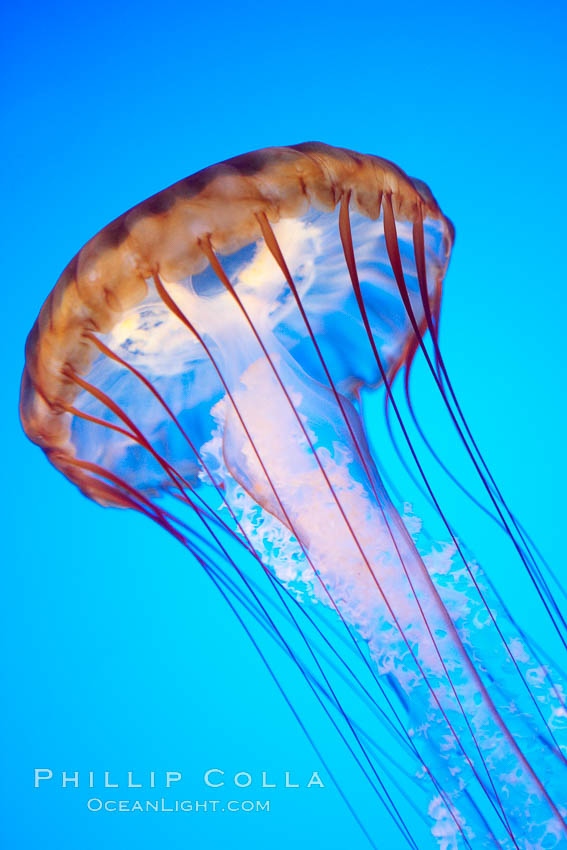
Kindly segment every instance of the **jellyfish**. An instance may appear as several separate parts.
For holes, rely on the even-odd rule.
[[[442,291],[455,233],[427,186],[385,159],[315,143],[255,151],[207,168],[139,204],[103,229],[70,262],[46,301],[27,340],[20,408],[24,430],[58,469],[88,497],[103,505],[138,510],[173,535],[211,576],[236,613],[243,604],[297,664],[333,721],[365,778],[399,831],[400,846],[419,846],[395,802],[393,768],[378,757],[385,728],[362,728],[327,672],[326,657],[343,683],[369,707],[373,718],[384,713],[373,695],[379,691],[391,711],[386,724],[416,765],[407,782],[416,783],[432,848],[567,848],[566,813],[565,698],[560,671],[509,617],[446,517],[418,455],[409,428],[394,389],[401,374],[409,403],[409,375],[418,354],[427,365],[433,386],[486,492],[493,517],[511,542],[560,634],[564,625],[526,532],[508,509],[465,420],[438,344]],[[425,551],[418,517],[404,514],[364,420],[364,397],[382,393],[385,416],[398,427],[398,451],[446,529],[446,541]],[[301,660],[265,600],[257,576],[269,582],[289,624],[305,638]],[[365,824],[346,794],[342,795],[371,846],[376,846],[382,809]]]

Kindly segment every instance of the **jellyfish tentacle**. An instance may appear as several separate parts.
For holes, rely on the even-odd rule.
[[[145,440],[141,440],[134,434],[113,424],[87,414],[72,407],[68,407],[69,412],[74,413],[87,420],[111,429],[115,430],[133,440],[141,442],[149,451],[149,447]],[[102,351],[130,368],[131,368],[156,396],[160,396],[153,386],[146,380],[144,376],[108,349],[104,344],[97,340],[97,343]],[[202,518],[202,511],[184,495],[178,494],[178,498],[191,505],[194,511]],[[251,542],[247,542],[248,551],[253,554],[262,566],[264,570],[268,573],[267,569],[262,563],[258,555],[253,548]],[[115,476],[105,473],[106,477],[112,478],[115,483],[119,483],[121,487],[126,487],[125,482]],[[94,470],[94,465],[88,466],[81,462],[81,468],[88,468]],[[103,468],[97,466],[96,471],[103,473]],[[168,513],[160,510],[160,517]],[[233,512],[228,501],[226,504],[230,511]],[[209,529],[211,536],[217,539],[213,532]],[[141,498],[143,498],[138,491],[133,491]],[[238,524],[239,521],[233,513],[233,517]],[[152,503],[144,499],[147,505],[151,505]],[[228,559],[226,551],[223,547],[223,551]],[[228,525],[224,528],[228,531]],[[171,519],[178,519],[172,516]],[[133,488],[128,487],[128,489],[133,490]],[[269,574],[272,579],[274,577]]]
[[[108,479],[117,486],[136,496],[131,500],[131,505],[159,523],[183,544],[186,538],[176,532],[174,528],[164,519],[164,513],[137,491],[116,475],[95,464],[82,461],[72,461],[82,469],[96,474]],[[396,815],[394,819],[408,843],[417,850],[417,846],[408,831],[398,810],[393,802],[382,781],[376,772],[376,775],[385,794]],[[375,847],[367,831],[362,825],[352,806],[344,794],[333,773],[328,767],[318,751],[317,747],[314,747],[321,759],[338,790],[358,824],[362,828],[372,847]],[[378,795],[380,795],[370,778],[354,753],[349,743],[345,739],[330,716],[331,721],[337,730],[368,780]],[[322,669],[320,668],[322,674],[328,686],[337,707],[351,726],[351,724]],[[275,623],[267,615],[274,630],[287,647],[288,651],[293,659],[298,665],[301,671],[305,675],[302,665],[298,663],[292,651],[279,633]],[[234,567],[238,573],[242,575],[224,547],[219,543],[226,558]],[[213,539],[218,540],[205,519],[196,511],[206,526]],[[260,652],[262,659],[267,665],[272,676],[276,678],[262,653]],[[98,419],[99,423],[107,426],[111,424]],[[133,439],[138,439],[135,435],[123,432]],[[315,656],[313,656],[318,666],[320,665]],[[360,742],[361,748],[364,752],[364,745]],[[353,733],[359,738],[353,727]],[[298,630],[302,634],[301,629],[297,626]],[[386,810],[390,811],[386,803]],[[192,552],[198,560],[200,559]],[[308,736],[310,742],[312,737]],[[137,500],[142,503],[140,506]],[[144,446],[149,449],[149,445]],[[281,685],[277,683],[281,690]]]
[[[141,373],[129,364],[122,360],[119,356],[112,352],[99,340],[93,336],[92,341],[96,344],[100,351],[107,355],[113,357],[111,358],[121,363],[131,370],[148,387],[152,392],[157,399],[163,404],[167,411],[169,415],[173,417],[181,431],[183,430],[175,418],[169,408],[161,398],[157,392],[145,378]],[[190,329],[193,333],[197,333],[191,324]],[[194,451],[196,451],[191,443],[190,444]],[[438,787],[439,793],[442,793],[440,788]],[[428,768],[428,772],[431,773],[429,769]],[[155,282],[159,284],[159,281]],[[208,473],[210,477],[210,472],[208,472]],[[343,619],[342,616],[341,614],[341,619]],[[336,607],[335,603],[333,603],[335,606]],[[178,483],[177,481],[174,483]]]
[[[489,517],[501,530],[505,531],[504,527],[500,520],[462,484],[441,459],[426,435],[417,416],[412,400],[408,381],[405,388],[406,401],[412,420],[421,439],[432,456],[444,472],[475,506]],[[531,696],[532,701],[550,735],[554,741],[559,755],[565,759],[560,750],[559,745],[547,721],[542,714],[541,709],[529,685],[524,679],[524,684]],[[566,698],[558,692],[556,684],[551,680],[548,670],[544,672],[550,687],[554,692],[556,698],[563,707],[567,706]],[[433,504],[411,471],[406,466],[406,470],[426,500]],[[540,665],[537,652],[526,635],[522,633],[525,640],[532,650],[534,656]],[[500,596],[499,601],[508,617],[512,617],[505,607],[504,602]],[[404,461],[396,444],[396,453],[401,462]]]
[[[406,375],[404,382],[405,395],[412,420],[423,442],[435,461],[452,482],[474,505],[491,519],[500,529],[506,533],[505,527],[498,517],[478,499],[471,492],[451,471],[441,458],[428,439],[419,420],[413,403],[410,385],[410,378],[413,373],[410,369]],[[530,537],[526,530],[516,519],[523,534],[533,550],[538,559],[548,572],[562,596],[567,600],[567,592],[535,543]],[[553,595],[550,588],[546,588],[548,599],[552,601]]]
[[[366,556],[361,548],[350,522],[339,502],[333,487],[323,467],[318,458],[317,453],[284,385],[256,329],[217,259],[208,238],[202,241],[202,247],[215,272],[237,303],[270,365],[288,403],[302,430],[326,482],[354,541],[373,578],[374,582],[383,598],[390,612],[393,613],[385,594],[378,581]],[[515,846],[517,845],[500,798],[479,744],[473,731],[436,641],[396,541],[383,510],[380,504],[383,517],[387,526],[393,543],[430,638],[449,682],[454,695],[489,779],[493,794],[498,802],[505,824]],[[448,717],[444,715],[452,734],[456,739],[477,779],[482,785],[482,781],[469,757]],[[467,656],[468,666],[482,689],[483,686]],[[453,626],[448,620],[453,633],[453,639],[461,643]],[[428,682],[427,675],[414,657],[422,675]],[[461,651],[466,655],[464,648],[461,644]],[[484,698],[489,699],[487,691]],[[394,617],[398,629],[400,627]],[[444,711],[439,702],[439,708]],[[438,598],[439,605],[443,605]],[[436,592],[431,584],[431,589]]]
[[[69,376],[78,383],[81,388],[93,394],[126,423],[132,425],[135,434],[121,429],[125,435],[137,441],[161,463],[172,479],[173,483],[183,492],[179,480],[180,476],[174,476],[168,471],[166,459],[161,459],[149,442],[131,421],[128,417],[112,399],[75,375],[69,369]],[[409,844],[417,850],[415,843],[404,825],[403,820],[376,770],[361,741],[330,685],[327,678],[321,668],[320,668],[335,701],[337,707],[344,717],[370,765],[384,793],[397,816],[394,820]],[[72,460],[80,469],[92,472],[108,479],[120,487],[133,492],[146,504],[154,506],[121,479],[98,465],[82,461]],[[155,515],[144,508],[139,507],[136,502],[132,501],[133,505],[160,524],[181,542],[185,539],[164,518],[163,512],[156,509]],[[376,793],[381,797],[380,793],[374,784],[356,755],[330,715],[328,716]],[[193,508],[213,538],[218,540],[205,519],[193,503],[185,495],[185,499]],[[349,808],[360,825],[360,820],[348,802],[333,776],[332,771],[328,770]],[[232,563],[236,570],[240,572],[224,547],[220,544],[223,552],[228,561]],[[111,423],[106,423],[102,420],[98,420],[99,424],[112,427]],[[314,653],[313,658],[319,667],[321,667]],[[277,630],[275,624],[271,620],[273,628]],[[100,346],[106,348],[102,342]],[[369,837],[365,829],[365,836]],[[293,653],[290,648],[290,652],[293,658]],[[304,673],[303,669],[299,666],[302,673]],[[371,846],[375,846],[371,840]],[[302,634],[298,626],[298,631]],[[388,810],[388,805],[384,804]]]
[[[309,644],[302,630],[297,623],[294,616],[290,613],[297,629],[324,680],[336,707],[345,720],[363,755],[370,767],[380,787],[381,792],[376,786],[364,766],[314,688],[303,666],[285,640],[273,620],[264,608],[263,609],[273,630],[284,644],[292,659],[306,680],[339,736],[347,748],[368,782],[383,804],[408,844],[416,850],[417,846],[392,798],[351,721],[338,698],[313,649]],[[242,572],[201,513],[196,511],[199,518],[204,524],[212,537],[217,543],[227,561],[248,586],[247,581]],[[386,798],[388,803],[383,800],[382,793]],[[388,804],[392,808],[394,814],[390,811]],[[252,591],[253,595],[257,598],[256,594]]]
[[[293,293],[296,302],[314,345],[328,381],[340,408],[343,419],[348,428],[370,483],[372,484],[372,478],[366,465],[365,459],[357,439],[353,432],[336,388],[322,356],[296,288],[276,238],[265,214],[261,213],[258,217],[264,238],[271,252],[283,273]],[[497,797],[496,790],[491,780],[492,787]],[[425,617],[420,605],[420,610],[425,621]],[[378,497],[375,489],[373,487],[375,497]],[[348,195],[345,205],[350,199]],[[449,679],[450,675],[445,670]]]
[[[353,721],[353,725],[360,736],[366,739],[368,748],[376,751],[384,761],[380,766],[381,770],[415,814],[425,825],[429,826],[429,821],[410,794],[403,788],[388,765],[392,760],[391,753],[379,744],[368,732]],[[254,611],[252,605],[241,592],[236,589],[222,570],[218,569],[215,576],[237,599],[240,605],[251,615],[264,631],[267,637],[271,638],[286,652],[288,651],[268,624],[262,620],[259,614]],[[398,762],[394,765],[407,781],[413,783],[418,789],[420,786],[417,778]],[[313,674],[307,671],[316,688],[330,702],[330,697],[323,685]],[[267,603],[271,601],[248,577],[245,584],[254,587],[255,593],[262,595]],[[348,684],[348,681],[338,667],[333,662],[329,661],[334,671]],[[296,603],[299,613],[304,614],[306,609],[294,598],[290,597],[291,601]],[[289,590],[280,583],[279,588],[289,596]],[[277,581],[276,577],[272,576],[273,581]],[[386,722],[390,722],[390,718],[386,718]],[[339,655],[338,660],[342,660]]]
[[[558,689],[556,682],[552,679],[547,665],[543,663],[540,657],[540,650],[534,644],[533,638],[529,637],[521,627],[514,619],[506,604],[486,572],[484,577],[509,621],[514,625],[523,641],[532,653],[559,705],[563,708],[567,707],[567,702],[565,697]],[[472,495],[451,472],[437,454],[423,431],[414,409],[410,398],[406,395],[410,415],[421,438],[443,470],[455,484],[475,505],[492,519],[499,527],[504,528],[496,516]],[[387,394],[384,401],[385,419],[389,436],[397,458],[408,476],[428,504],[435,508],[433,500],[410,468],[403,455],[392,429],[390,414],[389,398]],[[555,734],[551,728],[531,687],[521,673],[524,685],[537,712],[554,744],[554,753],[562,762],[567,762],[567,758],[563,753]],[[565,672],[554,662],[559,673],[565,678]],[[464,544],[459,535],[460,545],[463,549]],[[430,538],[426,531],[421,531],[425,536]],[[509,643],[506,650],[509,655]]]
[[[357,271],[351,232],[349,212],[350,194],[346,193],[341,202],[339,222],[340,234],[347,265],[366,331],[379,367],[382,379],[387,389],[388,397],[393,401],[390,382],[381,362],[368,320],[362,298]],[[457,694],[454,685],[442,658],[416,593],[411,586],[422,616],[445,671],[466,723],[472,736],[486,773],[504,819],[506,828],[515,846],[518,846],[509,823],[501,800],[495,786],[481,749]],[[474,670],[466,652],[460,641],[452,623],[451,624],[453,633],[467,662],[467,666],[471,671],[489,700],[488,694]],[[391,196],[385,195],[383,199],[383,205],[389,202],[391,210]],[[471,762],[469,763],[482,787],[482,782]],[[401,264],[398,253],[398,262],[401,270]],[[467,753],[463,750],[466,759]],[[384,229],[386,235],[386,223]]]
[[[423,208],[418,204],[418,214],[413,226],[413,243],[420,293],[428,326],[431,333],[435,350],[443,373],[446,377],[446,371],[438,343],[429,303],[425,257],[423,218]],[[503,645],[549,735],[555,744],[559,757],[565,762],[566,760],[534,694],[520,668],[517,661],[496,620],[493,613],[466,560],[463,559],[468,573],[487,611]],[[385,232],[389,255],[399,289],[421,347],[427,356],[422,334],[417,327],[405,283],[395,236],[396,227],[394,218],[387,212],[388,225],[385,221]],[[406,373],[405,387],[409,410],[421,436],[427,446],[446,472],[454,480],[454,476],[448,471],[430,445],[417,421],[409,395],[409,369]],[[509,536],[511,532],[499,510],[500,521]],[[550,684],[561,704],[564,704],[555,686],[550,680]],[[440,383],[439,388],[446,405],[450,406]],[[464,437],[459,430],[459,434],[464,442]],[[427,360],[432,372],[431,361]],[[463,420],[462,411],[458,410]],[[555,610],[559,610],[554,603]],[[546,677],[550,677],[546,670]]]
[[[384,220],[384,230],[388,254],[400,293],[414,330],[415,336],[426,357],[431,373],[436,377],[423,340],[423,331],[417,323],[406,286],[398,246],[395,218],[393,214],[391,196],[385,196],[383,200]],[[545,726],[554,741],[555,738],[530,687],[521,671],[516,659],[498,624],[494,615],[462,551],[462,547],[458,544],[458,550],[465,567],[509,657]],[[414,252],[421,296],[424,303],[424,309],[428,324],[431,329],[432,315],[428,303],[429,299],[427,285],[423,225],[423,212],[420,204],[418,206],[418,214],[413,226]],[[406,397],[408,394],[409,367],[406,371]],[[445,523],[455,545],[456,539],[450,527]],[[440,384],[439,388],[447,405],[447,400]],[[501,519],[506,528],[504,519],[500,513]],[[464,438],[459,430],[462,440]]]
[[[128,424],[131,424],[129,421]]]
[[[558,626],[550,609],[550,603],[564,627],[567,631],[567,623],[562,613],[552,598],[547,602],[528,562],[529,559],[537,571],[537,566],[527,544],[498,488],[470,431],[450,382],[439,347],[436,341],[436,336],[432,336],[442,375],[446,382],[465,430],[479,459],[477,460],[458,422],[444,389],[441,377],[436,374],[423,340],[423,333],[417,323],[404,280],[397,244],[395,220],[390,199],[384,201],[384,227],[387,248],[397,284],[417,340],[444,401],[452,421],[467,452],[489,496],[506,531],[529,575],[563,645],[567,651],[567,641]],[[418,236],[418,242],[414,243],[416,254],[416,263],[422,301],[424,305],[428,302],[425,263],[424,255],[417,258],[424,251],[423,238]],[[509,517],[529,555],[527,559],[500,507],[499,500]],[[414,228],[414,237],[416,232],[423,231],[421,210],[421,229],[419,217]],[[539,578],[547,590],[546,583],[540,573]],[[486,476],[480,467],[479,462],[485,468]],[[495,497],[492,487],[496,493]]]
[[[406,840],[416,850],[417,847],[387,789],[352,722],[344,710],[318,659],[306,640],[304,633],[291,614],[299,632],[322,675],[336,707],[344,718],[379,784],[381,791],[377,788],[364,766],[325,707],[323,707],[333,725],[376,794],[382,799],[383,793],[389,803],[382,801]],[[113,352],[98,339],[92,338],[101,352],[129,368],[164,405],[181,430],[183,430],[170,410],[157,391],[141,373]],[[246,581],[241,572],[222,544],[197,506],[186,496],[179,496],[190,505],[211,536],[218,544],[224,556],[242,578]],[[96,394],[112,411],[126,422],[131,423],[129,417],[106,395],[97,390]],[[136,428],[136,435],[121,429],[117,429],[130,438],[138,441],[153,455],[158,457],[147,439]],[[298,665],[303,675],[305,674],[303,667],[298,663],[292,650],[288,646],[288,651],[293,659]],[[79,384],[86,390],[95,389],[83,381]],[[178,486],[182,476],[175,476],[174,483]],[[101,420],[96,420],[99,424],[115,427]],[[269,617],[273,629],[277,632],[277,627]],[[168,463],[162,458],[163,467]],[[270,580],[274,580],[271,574],[267,573]],[[390,812],[388,805],[392,808],[394,815]],[[261,562],[256,553],[257,559]]]
[[[318,572],[310,559],[307,551],[303,545],[300,536],[295,533],[293,522],[290,517],[278,494],[277,490],[250,434],[249,430],[235,401],[232,393],[226,381],[221,372],[217,363],[205,341],[175,302],[163,285],[157,274],[154,279],[157,291],[164,302],[197,339],[204,349],[216,372],[230,401],[231,406],[234,410],[239,422],[254,453],[282,514],[297,539],[308,562],[314,574],[318,576]]]
[[[263,652],[238,611],[219,587],[221,593],[250,640],[280,692],[283,698],[328,774],[352,816],[373,850],[379,850],[373,839],[335,776],[334,772],[329,766],[320,749],[315,742],[313,737],[309,732],[298,711],[293,704],[271,667]]]
[[[370,344],[389,398],[408,443],[409,448],[420,471],[440,516],[445,517],[428,483],[406,430],[391,390],[391,384],[385,371],[372,334],[360,288],[351,236],[347,196],[342,200],[339,221],[342,241],[347,265],[358,305]],[[554,803],[549,796],[500,717],[485,688],[471,664],[474,676],[480,684],[481,689],[491,707],[499,727],[533,780],[551,809],[555,818],[562,824],[562,829],[565,830],[565,822]],[[403,275],[395,235],[395,224],[390,198],[385,194],[383,205],[385,218],[384,229],[385,235],[390,244],[392,267],[394,272]],[[414,323],[414,330],[417,334],[417,323]],[[453,538],[458,549],[459,543]],[[461,556],[466,563],[464,556],[461,551]],[[463,647],[464,656],[468,657]]]
[[[105,405],[130,428],[137,442],[151,454],[174,484],[182,493],[181,481],[183,480],[181,475],[172,467],[170,463],[155,450],[149,441],[122,408],[105,393],[96,387],[81,378],[69,367],[67,373],[69,378],[84,390],[92,395]]]
[[[134,434],[126,429],[97,417],[91,415],[71,405],[66,405],[64,410],[73,416],[76,416],[86,421],[106,427],[117,432],[118,433],[135,440],[136,438]]]
[[[159,393],[141,372],[107,347],[104,343],[93,335],[89,334],[92,340],[103,354],[113,359],[131,371],[152,393],[159,401],[181,432],[202,465],[212,483],[217,489],[241,533],[245,537],[248,551],[252,553],[266,572],[268,572],[253,547],[228,501],[214,480],[213,476],[202,457],[167,404]],[[77,411],[78,415],[97,423],[117,430],[132,439],[136,439],[135,435],[110,423],[89,416],[81,411]],[[304,609],[300,608],[304,615],[308,616]],[[193,510],[198,510],[193,503]],[[274,579],[270,572],[270,580]],[[70,408],[70,413],[74,409]],[[198,494],[194,494],[198,498]]]
[[[357,813],[313,739],[292,703],[266,657],[241,616],[237,610],[220,587],[217,580],[210,576],[248,636],[267,670],[311,745],[327,771],[345,804],[371,846],[377,850],[374,842]],[[298,661],[295,654],[284,639],[276,625],[264,607],[259,603],[274,632],[284,645],[317,697],[318,697],[303,667]],[[226,559],[230,563],[249,589],[248,581],[209,526],[206,520],[197,512],[211,535],[217,542]],[[185,543],[203,569],[208,572],[206,562]],[[395,822],[410,845],[415,847],[415,842],[411,842],[411,835],[406,835],[396,820]],[[325,706],[321,703],[329,718],[339,733],[343,737]],[[349,744],[345,741],[347,747],[353,756],[358,761]],[[252,591],[253,596],[258,600],[256,594]],[[337,702],[339,709],[341,704]],[[386,805],[386,810],[390,813]]]
[[[298,541],[309,565],[335,610],[340,610],[310,557],[308,551],[302,542],[302,538],[283,503],[269,472],[259,453],[254,439],[250,433],[231,391],[216,362],[209,347],[192,323],[188,319],[164,287],[157,274],[154,278],[157,291],[164,302],[180,320],[195,336],[205,351],[219,377],[242,429],[259,465],[286,523]],[[494,807],[495,803],[485,786],[467,752],[460,740],[439,699],[402,628],[387,596],[381,588],[367,559],[365,564],[380,595],[410,655],[429,691],[433,700],[437,704],[451,734],[455,739],[467,762],[487,796],[488,801]],[[356,534],[352,534],[354,542],[364,561],[365,557]],[[457,814],[456,821],[458,830],[463,833],[462,825]],[[451,804],[449,808],[450,816],[455,820],[455,814]],[[389,536],[394,538],[386,517]],[[296,415],[295,408],[291,405],[292,415]],[[497,810],[498,817],[502,820],[502,814]],[[394,539],[394,546],[398,553],[397,543]],[[448,619],[447,625],[450,630],[451,625]],[[300,428],[304,427],[300,419]]]
[[[129,505],[133,505],[147,516],[158,523],[180,542],[183,543],[183,536],[165,518],[164,512],[125,480],[98,464],[76,458],[66,458],[66,462],[96,476],[96,481],[100,478],[109,480],[119,492],[125,491],[127,495],[121,495],[122,500],[126,499]]]
[[[529,548],[525,531],[518,525],[494,479],[488,466],[475,440],[459,403],[448,375],[438,340],[438,329],[431,311],[430,299],[427,287],[427,275],[425,261],[423,227],[423,209],[420,203],[418,209],[418,214],[413,226],[414,253],[416,260],[416,266],[419,283],[420,294],[428,327],[432,337],[435,357],[438,364],[439,379],[446,382],[464,427],[472,445],[475,450],[502,505],[508,513],[526,548],[531,560],[535,563],[535,559]]]

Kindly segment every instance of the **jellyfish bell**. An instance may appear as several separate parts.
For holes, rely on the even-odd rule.
[[[397,214],[403,222],[423,202],[429,222],[444,243],[441,251],[432,251],[430,259],[441,267],[429,276],[438,302],[443,273],[452,240],[452,229],[422,183],[413,183],[394,166],[375,157],[363,157],[317,144],[256,152],[207,169],[155,195],[110,224],[86,244],[69,265],[46,302],[28,340],[22,397],[22,420],[29,437],[50,451],[57,449],[58,462],[74,454],[69,437],[72,418],[58,414],[80,391],[68,373],[86,374],[100,353],[87,333],[129,334],[144,306],[146,316],[157,300],[148,296],[156,271],[164,283],[194,282],[193,289],[207,297],[209,289],[219,295],[218,278],[210,270],[204,243],[210,244],[218,254],[232,255],[234,264],[242,265],[248,249],[262,241],[251,268],[241,270],[248,291],[269,305],[275,296],[281,300],[267,315],[281,325],[279,336],[288,333],[287,346],[303,347],[304,357],[314,361],[300,317],[292,313],[292,296],[283,292],[282,272],[263,240],[263,229],[277,223],[279,239],[289,251],[285,261],[304,276],[297,286],[308,291],[313,307],[317,309],[316,320],[327,332],[320,346],[334,353],[335,366],[343,371],[338,380],[368,383],[376,382],[376,366],[365,376],[369,356],[357,359],[352,337],[361,328],[360,319],[349,323],[338,342],[333,340],[342,296],[347,292],[338,228],[325,221],[323,213],[336,214],[338,200],[350,192],[350,207],[359,213],[361,228],[378,219],[382,194],[389,191]],[[381,315],[375,310],[384,338],[388,367],[393,370],[402,362],[408,342],[408,323],[385,304]],[[366,265],[374,265],[375,292],[383,298],[396,301],[393,291],[379,285],[391,275],[368,255]],[[160,345],[155,331],[142,343],[149,348]],[[177,329],[177,337],[185,346],[187,334]],[[168,314],[158,298],[155,311]],[[324,248],[334,251],[325,261]],[[210,322],[218,311],[208,310]],[[202,299],[206,311],[211,300]],[[395,327],[400,317],[405,327]],[[180,372],[183,363],[172,364]],[[82,484],[90,486],[85,474]]]
[[[464,440],[469,436],[455,411],[437,337],[442,288],[455,233],[427,186],[385,160],[315,143],[249,153],[201,171],[143,202],[104,228],[72,260],[44,305],[28,339],[21,395],[21,420],[28,436],[43,448],[52,463],[88,496],[103,504],[139,509],[171,532],[207,565],[179,517],[192,513],[223,557],[227,573],[241,571],[219,537],[218,527],[232,532],[252,558],[280,585],[323,603],[365,648],[378,683],[384,678],[406,698],[408,743],[428,782],[432,831],[441,846],[560,847],[567,841],[560,789],[566,762],[556,740],[565,708],[557,683],[546,674],[528,708],[502,696],[506,689],[486,675],[488,665],[461,614],[481,609],[485,600],[464,557],[472,590],[452,592],[462,609],[452,612],[388,493],[365,434],[360,397],[362,389],[379,387],[399,415],[392,388],[395,376],[421,349]],[[526,679],[502,632],[494,622],[508,676]],[[363,772],[373,788],[382,782],[347,715],[343,719],[369,765]],[[405,842],[416,846],[406,827],[397,823]],[[329,685],[326,693],[335,709],[341,708]],[[424,341],[428,332],[434,347],[430,355]],[[177,510],[163,507],[173,497]],[[366,832],[372,844],[376,824]],[[388,812],[400,820],[393,803]]]

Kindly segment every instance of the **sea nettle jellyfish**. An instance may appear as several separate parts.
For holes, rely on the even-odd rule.
[[[566,846],[565,699],[558,671],[514,621],[448,521],[414,445],[418,424],[410,398],[410,369],[418,354],[486,496],[488,510],[515,547],[519,568],[528,570],[535,592],[561,636],[565,623],[547,584],[537,551],[503,500],[466,423],[445,366],[438,342],[442,287],[455,233],[425,184],[378,157],[311,143],[250,153],[201,171],[143,202],[108,225],[77,253],[48,297],[27,340],[20,413],[27,434],[66,477],[97,503],[139,510],[175,536],[209,574],[254,641],[262,628],[297,666],[377,800],[375,811],[360,813],[336,776],[332,777],[371,846],[375,846],[384,816],[394,819],[400,846],[554,848]],[[428,539],[383,470],[380,448],[371,450],[362,415],[369,389],[383,394],[384,409],[399,456],[445,529],[443,541]],[[422,431],[420,446],[441,461]],[[400,764],[391,756],[391,739],[403,755]],[[420,818],[427,824],[424,838],[413,831]],[[287,698],[300,724],[303,711]]]

